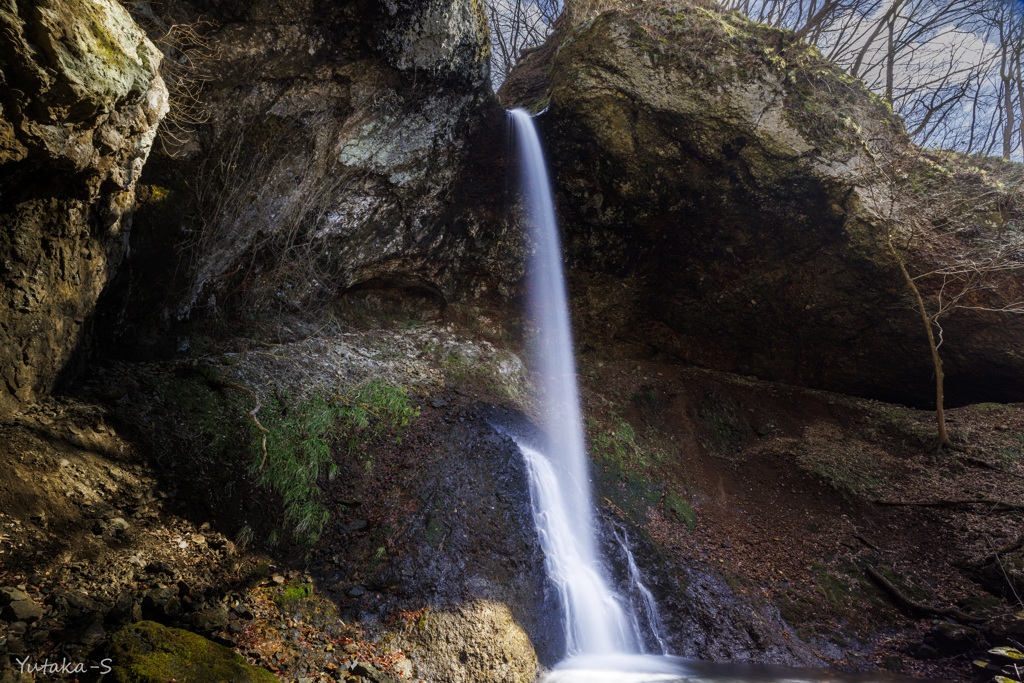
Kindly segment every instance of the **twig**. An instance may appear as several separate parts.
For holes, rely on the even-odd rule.
[[[997,549],[994,552],[990,557],[995,557],[1013,552],[1024,547],[1024,533],[1016,539],[1016,540]]]
[[[879,550],[877,546],[862,535],[858,534],[854,534],[852,537],[858,540],[870,549],[878,551]]]
[[[261,431],[261,443],[262,457],[259,468],[261,471],[264,467],[268,456],[267,445],[267,438],[270,431],[262,425],[257,416],[262,407],[261,401],[257,393],[252,389],[236,383],[219,379],[211,380],[209,380],[224,387],[232,389],[246,394],[254,400],[255,406],[247,412],[255,426]]]
[[[951,617],[965,623],[980,623],[985,619],[968,614],[955,607],[936,607],[919,602],[909,597],[894,585],[874,568],[869,566],[865,569],[865,573],[899,603],[916,612],[929,616]]]

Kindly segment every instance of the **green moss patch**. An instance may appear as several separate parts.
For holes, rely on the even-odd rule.
[[[305,601],[314,596],[314,586],[309,583],[301,583],[285,586],[273,599],[278,606],[283,609]]]
[[[122,629],[114,635],[109,651],[113,664],[113,679],[118,683],[164,683],[171,680],[183,683],[275,683],[279,680],[266,670],[250,665],[239,655],[230,649],[185,630],[169,628],[153,622],[144,621]]]
[[[696,529],[698,520],[696,512],[690,504],[684,499],[671,492],[666,495],[665,502],[665,507],[667,511],[681,523],[685,525],[688,530],[692,532]]]

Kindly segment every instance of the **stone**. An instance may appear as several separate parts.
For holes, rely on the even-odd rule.
[[[925,643],[933,648],[941,656],[954,656],[966,653],[976,648],[981,641],[981,633],[973,627],[945,622],[940,622],[935,624],[925,637]]]
[[[9,622],[24,622],[31,623],[37,621],[43,617],[43,608],[22,592],[15,589],[8,595],[12,598],[0,611],[0,617]],[[16,597],[20,595],[25,598]]]
[[[232,608],[232,612],[237,615],[240,619],[247,620],[251,620],[254,618],[254,614],[247,606],[243,605],[237,605]]]
[[[227,648],[188,631],[166,627],[153,622],[144,621],[122,629],[112,636],[109,652],[114,668],[113,679],[118,682],[147,683],[164,683],[169,680],[192,681],[231,681],[235,683],[274,683],[279,680],[266,670],[249,664],[239,655]]]
[[[7,653],[11,655],[24,655],[26,651],[25,645],[22,639],[12,636],[7,639],[6,648]]]
[[[6,3],[0,11],[0,41],[4,55],[5,100],[0,115],[0,179],[6,198],[0,210],[0,358],[0,417],[49,393],[60,373],[66,378],[74,372],[73,356],[89,332],[88,318],[93,314],[99,295],[119,265],[126,250],[136,184],[168,104],[168,92],[158,72],[162,55],[116,0],[40,0],[29,5]]]
[[[394,666],[395,670],[401,678],[410,679],[413,677],[414,671],[412,663],[409,659],[403,657],[403,658],[397,661]]]
[[[101,610],[100,604],[81,591],[69,590],[67,591],[56,591],[52,597],[52,603],[65,614],[70,614],[74,617],[78,617],[86,613],[97,612]]]
[[[990,592],[1014,601],[1018,595],[1024,594],[1024,549],[1018,549],[995,558],[990,558],[978,567],[972,568],[971,572],[976,580]]]
[[[1015,646],[1020,643],[1024,642],[1024,611],[1013,614],[999,616],[986,622],[982,626],[982,632],[989,643],[997,646],[1002,645]]]
[[[5,588],[0,589],[0,607],[6,606],[15,601],[23,601],[32,599],[25,591],[20,588],[12,587]]]
[[[135,594],[129,590],[125,590],[120,593],[116,599],[113,607],[107,616],[108,622],[114,625],[124,625],[142,620],[142,615],[141,606],[135,598]]]
[[[91,615],[83,619],[76,624],[66,630],[62,635],[62,639],[66,642],[88,646],[94,646],[105,638],[106,632],[103,626],[103,620],[101,615]]]
[[[161,560],[157,560],[146,565],[145,570],[150,573],[155,574],[164,574],[175,579],[177,577],[177,573],[170,564]]]
[[[171,622],[177,619],[181,612],[181,604],[174,590],[169,588],[155,588],[146,593],[142,601],[141,609],[144,619],[156,621],[163,623]]]
[[[130,529],[130,524],[123,517],[116,517],[108,521],[107,533],[113,536],[118,537],[124,536]]]
[[[209,635],[222,630],[228,627],[230,618],[228,610],[222,606],[212,606],[200,610],[189,616],[188,623],[191,629],[198,633],[205,635]]]
[[[362,677],[372,683],[396,683],[394,678],[378,669],[370,663],[361,661],[356,663],[351,670],[354,675]]]
[[[360,519],[349,522],[342,527],[345,532],[352,533],[366,530],[368,527],[368,521]]]
[[[50,631],[45,629],[34,629],[28,636],[28,640],[33,643],[41,643],[47,641],[51,635]]]
[[[92,529],[94,534],[103,536],[110,539],[116,539],[124,537],[128,532],[130,528],[130,524],[123,518],[117,517],[107,520],[96,520],[93,525]]]

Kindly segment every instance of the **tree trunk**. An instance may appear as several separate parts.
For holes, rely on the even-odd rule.
[[[1007,38],[1004,28],[1000,27],[1001,50],[1000,59],[1000,74],[1001,92],[999,93],[1003,110],[1002,143],[1002,157],[1004,161],[1009,161],[1012,153],[1012,143],[1015,130],[1013,94],[1013,67],[1010,54],[1011,46],[1007,44]]]
[[[944,406],[944,377],[943,366],[933,328],[933,320],[928,314],[926,305],[918,287],[909,273],[904,262],[890,239],[889,244],[890,250],[898,262],[902,274],[906,283],[915,296],[919,313],[927,335],[935,377],[935,390],[938,439],[938,449],[940,453],[944,448],[951,446],[946,424]]]
[[[1020,115],[1018,124],[1021,144],[1024,148],[1024,70],[1022,70],[1022,46],[1018,43],[1015,48],[1015,64],[1017,95],[1017,100],[1016,104]],[[1022,157],[1024,157],[1024,149],[1022,149]]]
[[[895,17],[899,7],[900,0],[893,0],[893,3],[880,20],[866,40],[857,55],[849,71],[850,74],[855,77],[861,77],[860,70],[864,60],[881,31],[887,27],[890,21],[895,21]]]
[[[896,16],[895,11],[889,19],[887,33],[886,58],[886,74],[885,97],[886,101],[892,106],[893,100],[895,61],[895,26]]]
[[[1005,106],[1004,116],[1005,118],[1003,132],[1002,159],[1010,162],[1012,153],[1015,124],[1012,81],[1012,74],[1003,79],[1004,108]]]

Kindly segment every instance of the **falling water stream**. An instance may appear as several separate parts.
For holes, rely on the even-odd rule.
[[[624,530],[611,531],[626,557],[628,584],[623,595],[615,592],[597,547],[597,526],[591,494],[558,229],[542,146],[529,112],[518,108],[509,113],[520,159],[526,216],[534,249],[529,266],[529,315],[538,332],[533,365],[540,378],[544,416],[544,438],[540,446],[516,440],[526,463],[534,520],[544,555],[548,577],[557,588],[563,613],[567,658],[543,678],[541,683],[630,683],[722,681],[763,681],[776,683],[804,681],[892,681],[888,676],[854,677],[822,671],[711,664],[670,656],[654,597],[644,584]],[[656,645],[661,654],[645,654],[645,641]]]
[[[516,109],[511,114],[523,169],[524,199],[535,248],[529,270],[530,314],[538,332],[536,359],[545,409],[545,439],[542,451],[520,444],[528,469],[535,518],[546,559],[547,573],[559,590],[565,619],[565,636],[569,655],[638,652],[637,639],[620,597],[613,592],[596,549],[596,534],[576,378],[576,373],[557,225],[541,145],[528,112]]]

